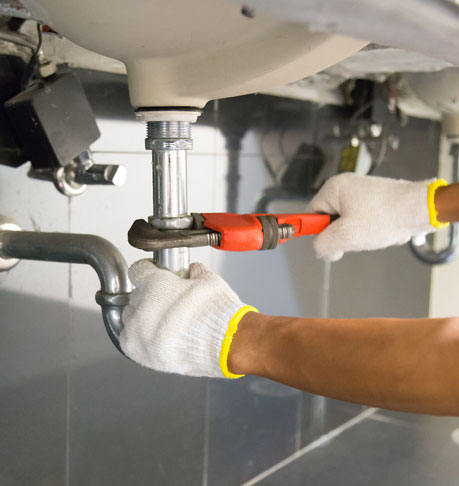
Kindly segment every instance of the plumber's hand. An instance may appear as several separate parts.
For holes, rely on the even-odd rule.
[[[433,232],[434,228],[430,225],[427,204],[427,190],[429,182],[415,182],[370,176],[362,176],[350,173],[346,173],[330,178],[308,206],[307,212],[322,212],[341,216],[314,239],[314,246],[318,257],[332,261],[340,259],[345,252],[354,251],[373,250],[406,243],[414,234]]]
[[[157,268],[150,260],[142,260],[131,266],[129,276],[136,288],[133,292],[130,304],[123,313],[124,328],[120,337],[121,348],[128,357],[142,365],[160,371],[196,376],[224,377],[222,370],[226,365],[226,357],[222,369],[220,365],[222,344],[230,322],[234,316],[244,305],[222,278],[208,270],[204,265],[197,263],[190,265],[190,279],[183,279],[168,271]],[[227,377],[237,377],[228,372]]]

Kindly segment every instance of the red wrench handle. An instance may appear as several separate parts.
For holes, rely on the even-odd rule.
[[[273,214],[279,224],[288,224],[293,226],[295,230],[293,237],[294,238],[301,236],[317,234],[321,232],[335,220],[337,216],[327,214],[307,213],[303,214]],[[288,240],[280,240],[279,243],[282,243]]]
[[[270,216],[275,218],[278,225],[292,225],[295,231],[293,238],[300,236],[317,234],[324,230],[336,217],[325,214],[246,214],[242,215],[230,213],[204,213],[200,215],[204,218],[204,226],[220,234],[220,244],[214,248],[226,251],[250,251],[262,249],[264,240],[263,226],[259,218],[261,216]],[[288,240],[283,239],[278,241],[280,244]]]

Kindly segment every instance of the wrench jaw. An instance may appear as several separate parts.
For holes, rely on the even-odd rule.
[[[174,229],[157,229],[144,220],[140,219],[134,222],[128,233],[128,242],[134,247],[148,252],[181,247],[189,248],[209,246],[220,246],[220,235],[219,233],[206,228]]]

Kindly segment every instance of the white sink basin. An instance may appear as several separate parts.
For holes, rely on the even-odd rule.
[[[265,14],[256,14],[254,18],[244,15],[238,5],[227,0],[22,0],[36,18],[43,20],[60,34],[87,49],[121,61],[126,65],[132,103],[134,107],[203,107],[208,100],[262,91],[289,83],[319,71],[349,56],[365,45],[362,41],[330,34],[310,32],[304,24],[276,19]]]

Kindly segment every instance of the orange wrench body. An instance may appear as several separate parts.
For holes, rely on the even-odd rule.
[[[324,230],[335,218],[326,214],[246,214],[242,215],[229,213],[203,213],[200,215],[204,218],[203,226],[221,234],[220,244],[213,247],[225,251],[247,251],[267,249],[273,249],[278,244],[300,236],[317,234]]]

